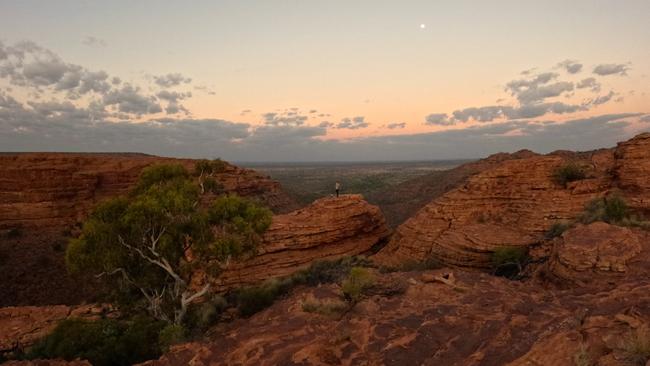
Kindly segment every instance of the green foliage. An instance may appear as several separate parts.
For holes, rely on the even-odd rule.
[[[341,314],[345,312],[349,309],[349,304],[341,301],[333,300],[327,300],[323,301],[314,299],[309,299],[302,302],[301,307],[304,312],[315,313],[327,316],[336,316]]]
[[[295,284],[290,277],[282,279],[271,279],[257,286],[246,287],[239,290],[237,294],[237,303],[239,308],[239,312],[243,317],[248,317],[272,305],[276,300],[278,298],[286,294],[293,288]]]
[[[95,366],[112,365],[130,365],[159,357],[162,351],[157,342],[150,341],[158,339],[160,331],[164,328],[164,323],[144,317],[137,317],[128,321],[122,321],[106,319],[91,321],[76,319],[64,320],[46,337],[34,345],[27,355],[28,359],[46,358],[60,358],[71,361],[78,358],[88,360]]]
[[[198,176],[205,175],[209,176],[209,175],[221,173],[225,171],[227,167],[227,163],[220,159],[216,159],[212,160],[203,159],[198,161],[195,163],[193,175]]]
[[[527,248],[504,246],[495,249],[491,256],[491,262],[495,275],[506,277],[511,279],[516,278],[521,273],[522,269],[526,262],[528,257]]]
[[[315,286],[326,283],[340,282],[350,273],[353,268],[360,268],[360,266],[368,265],[368,261],[363,257],[344,257],[337,260],[329,261],[315,261],[310,267],[283,278],[269,280],[257,286],[253,286],[240,289],[236,294],[236,300],[240,314],[247,317],[270,306],[279,298],[285,295],[295,287],[300,285]]]
[[[646,327],[640,327],[630,333],[623,342],[622,346],[626,360],[635,365],[644,366],[650,359],[650,328]]]
[[[120,197],[112,199],[99,205],[84,224],[80,237],[71,240],[66,251],[66,263],[71,272],[86,272],[103,276],[112,292],[113,300],[122,306],[143,306],[156,318],[179,323],[185,315],[188,305],[187,299],[194,295],[192,290],[187,286],[193,267],[208,263],[217,267],[225,260],[254,252],[262,234],[271,223],[271,212],[252,201],[233,195],[218,197],[208,210],[199,204],[200,189],[181,165],[155,165],[144,170],[136,189],[129,197]],[[187,256],[190,251],[193,255],[190,263]]]
[[[210,223],[221,228],[220,235],[215,242],[215,245],[211,247],[212,253],[215,257],[222,260],[231,257],[238,257],[245,252],[254,252],[255,248],[261,239],[261,234],[265,232],[271,224],[272,216],[272,212],[268,209],[259,205],[252,201],[235,195],[228,195],[219,198],[214,202],[208,213],[208,218]]]
[[[316,286],[320,284],[329,283],[340,282],[343,278],[347,276],[351,269],[356,266],[366,266],[370,264],[365,257],[353,257],[347,256],[340,259],[331,261],[322,260],[313,262],[308,269],[297,272],[292,276],[295,283],[304,284],[310,286]]]
[[[134,191],[136,193],[144,192],[154,185],[161,184],[176,180],[184,180],[190,176],[188,172],[181,164],[156,164],[143,169],[140,175],[138,183]]]
[[[549,229],[545,234],[545,238],[548,240],[561,236],[570,226],[570,224],[566,222],[555,222]]]
[[[186,336],[186,329],[182,325],[176,324],[168,324],[161,330],[158,336],[158,341],[160,348],[163,352],[167,352],[170,346],[176,344],[180,343],[185,340]]]
[[[580,221],[586,224],[598,221],[602,221],[613,224],[617,224],[619,223],[628,216],[628,210],[626,202],[619,196],[614,195],[608,197],[598,198],[591,201],[586,205],[585,210]]]
[[[203,180],[203,188],[205,192],[209,192],[215,194],[222,194],[224,191],[224,186],[215,180],[214,178],[208,177]]]
[[[343,281],[341,289],[346,300],[355,303],[361,299],[365,291],[373,286],[375,282],[375,278],[371,272],[365,268],[361,267],[353,267],[350,271],[349,276]]]
[[[586,179],[586,174],[584,168],[576,162],[569,162],[557,168],[553,173],[553,177],[555,182],[564,187],[566,187],[568,183],[579,180]]]
[[[201,331],[207,329],[218,321],[220,316],[226,308],[230,305],[224,297],[218,295],[214,295],[206,301],[191,308],[186,323],[189,329]]]

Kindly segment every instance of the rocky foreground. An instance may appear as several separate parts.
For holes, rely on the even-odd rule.
[[[225,325],[216,330],[211,340],[180,345],[159,360],[148,362],[147,365],[468,365],[576,365],[578,357],[586,359],[585,365],[630,365],[627,350],[629,338],[650,323],[650,238],[647,232],[621,229],[600,222],[566,232],[552,260],[535,268],[535,278],[528,281],[512,281],[483,273],[449,269],[381,274],[377,272],[377,284],[366,299],[343,314],[321,315],[304,311],[302,305],[306,301],[342,301],[338,285],[304,288],[252,318]],[[598,251],[608,254],[600,258],[598,263],[581,263],[582,267],[568,265],[563,259],[577,255],[575,247],[588,247],[596,235],[601,238],[597,242]],[[558,274],[565,281],[554,283],[547,278]],[[619,249],[631,246],[636,248],[634,256]],[[572,270],[558,270],[559,266]],[[619,230],[625,230],[621,239]]]

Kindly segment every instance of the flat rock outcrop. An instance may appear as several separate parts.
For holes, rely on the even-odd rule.
[[[57,305],[55,306],[42,306],[8,307],[0,308],[0,354],[17,350],[24,350],[33,345],[36,341],[50,333],[56,326],[62,320],[73,318],[94,319],[115,313],[110,307],[98,305],[87,305],[73,306]]]
[[[306,207],[287,214],[274,216],[271,226],[263,236],[263,241],[258,249],[257,255],[245,261],[232,263],[212,285],[215,290],[222,291],[248,284],[254,284],[270,278],[285,276],[305,267],[318,260],[332,260],[345,256],[356,255],[367,252],[374,246],[387,239],[390,232],[383,216],[378,207],[368,204],[361,195],[343,195],[339,197],[328,197],[320,199]]]
[[[159,360],[147,362],[146,365],[290,365],[295,364],[318,365],[546,365],[573,366],[576,355],[584,348],[593,365],[628,365],[624,342],[634,332],[650,323],[650,281],[646,267],[645,278],[621,281],[606,286],[560,290],[546,288],[534,282],[511,281],[479,272],[443,269],[421,273],[415,272],[375,273],[377,287],[390,287],[390,283],[401,283],[404,291],[387,294],[378,292],[369,295],[350,310],[333,316],[307,312],[301,307],[304,301],[315,299],[325,302],[341,301],[340,288],[335,285],[299,289],[270,308],[249,318],[220,326],[209,339],[177,346]]]
[[[433,258],[450,265],[479,268],[487,268],[490,264],[490,255],[497,247],[526,247],[542,240],[545,234],[554,223],[574,220],[583,212],[586,203],[613,191],[620,192],[633,208],[638,210],[650,208],[648,198],[650,175],[650,134],[642,134],[614,148],[587,153],[558,152],[547,155],[539,155],[502,161],[494,167],[472,176],[461,186],[436,199],[399,227],[390,242],[374,257],[377,262],[388,265],[395,265],[406,261]],[[563,186],[554,181],[555,170],[570,161],[577,162],[585,167],[587,177]]]

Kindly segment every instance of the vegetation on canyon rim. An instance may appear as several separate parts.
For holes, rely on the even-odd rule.
[[[553,177],[556,183],[564,187],[566,187],[568,183],[575,181],[586,179],[587,175],[583,166],[576,162],[569,162],[557,168],[553,173]]]
[[[194,179],[182,165],[157,165],[144,169],[137,185],[129,196],[114,198],[98,206],[84,224],[81,236],[71,241],[66,253],[66,261],[71,271],[91,273],[103,279],[111,291],[111,299],[125,309],[145,309],[154,319],[181,324],[191,303],[208,292],[209,284],[197,289],[189,287],[190,277],[195,270],[207,266],[220,268],[230,260],[254,253],[263,233],[271,223],[271,212],[252,201],[233,195],[220,195],[208,206],[200,201],[208,186],[212,192],[218,186],[210,175],[221,166],[220,162],[201,161],[197,165]]]

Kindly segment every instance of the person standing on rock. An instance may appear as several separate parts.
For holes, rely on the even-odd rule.
[[[341,186],[339,182],[337,181],[336,180],[335,187],[336,197],[339,197],[340,188]]]

